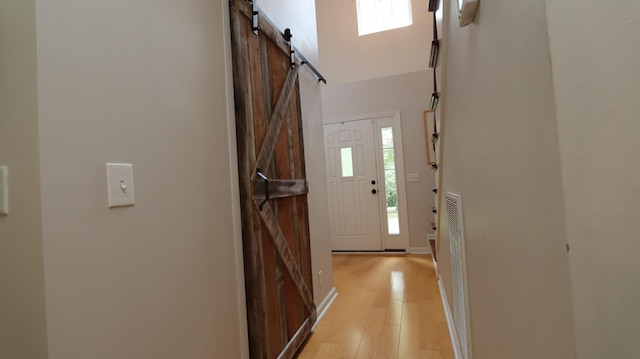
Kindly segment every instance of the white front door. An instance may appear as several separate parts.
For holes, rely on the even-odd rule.
[[[379,185],[376,164],[376,154],[374,142],[374,121],[370,119],[340,123],[328,124],[324,126],[327,168],[332,248],[339,251],[379,251],[383,249],[381,237],[380,213],[379,208],[380,201],[379,196],[385,196],[380,190],[385,188]]]

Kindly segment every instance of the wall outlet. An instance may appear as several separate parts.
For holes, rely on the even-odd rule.
[[[321,269],[318,273],[318,284],[321,289],[323,285],[323,272]]]

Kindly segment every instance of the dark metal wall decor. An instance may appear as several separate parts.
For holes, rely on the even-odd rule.
[[[440,44],[438,39],[432,40],[430,54],[429,66],[430,68],[434,68],[438,65],[437,64],[439,53]]]
[[[424,113],[425,138],[426,142],[427,156],[427,162],[430,166],[436,163],[436,149],[435,145],[432,140],[433,133],[436,131],[435,118],[435,111],[431,110],[425,110]]]
[[[430,120],[424,122],[427,127],[427,134],[428,162],[431,167],[436,173],[436,178],[440,176],[440,166],[438,162],[441,157],[437,145],[439,138],[437,115],[437,109],[440,99],[440,94],[437,81],[437,69],[440,52],[441,41],[438,35],[436,12],[439,8],[441,0],[429,0],[429,11],[433,13],[433,38],[431,45],[429,60],[429,66],[432,70],[433,76],[433,90],[429,102],[429,111],[425,111],[425,116]],[[435,233],[435,238],[429,239],[429,244],[431,248],[434,260],[437,260],[437,244],[439,236],[438,228],[436,223],[431,223],[431,228]],[[440,185],[438,180],[436,179],[436,188],[432,189],[436,197],[435,202],[435,207],[432,207],[432,212],[435,214],[437,222],[439,217],[438,210],[439,201],[438,188]]]
[[[440,42],[438,38],[438,34],[437,29],[435,11],[433,14],[433,37],[429,65],[429,67],[433,69],[433,90],[429,106],[430,110],[435,110],[438,104],[440,95],[438,90],[436,74],[436,67],[438,62]]]
[[[439,6],[439,0],[429,0],[428,7],[428,11],[430,12],[434,12],[438,10]]]
[[[437,107],[439,102],[439,98],[440,96],[439,92],[433,92],[431,97],[430,102],[429,108],[434,111]]]
[[[431,45],[430,56],[429,67],[434,69],[434,79],[435,77],[435,69],[437,65],[439,55],[440,45],[440,41],[438,37],[437,25],[436,20],[435,11],[434,9],[433,16],[433,39]]]

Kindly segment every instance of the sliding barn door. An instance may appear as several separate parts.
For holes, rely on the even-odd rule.
[[[309,334],[316,318],[312,289],[307,201],[307,184],[305,177],[301,114],[298,83],[298,65],[291,65],[290,46],[278,32],[264,18],[260,18],[258,35],[253,33],[251,2],[244,0],[231,0],[230,5],[232,36],[235,99],[245,272],[250,349],[251,359],[292,358]]]

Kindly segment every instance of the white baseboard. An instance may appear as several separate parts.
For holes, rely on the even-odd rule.
[[[320,304],[316,309],[317,319],[311,330],[313,332],[320,321],[332,304],[338,295],[335,287],[333,287],[325,297]]]
[[[438,282],[441,295],[441,298],[443,305],[447,322],[455,358],[458,359],[463,359],[462,351],[458,337],[455,327],[453,317],[442,281],[438,274]]]
[[[402,250],[394,251],[396,250],[392,251],[332,251],[332,254],[339,255],[376,255],[374,256],[385,255],[393,256],[404,255],[410,252],[407,251],[409,250]]]
[[[428,247],[410,247],[408,251],[411,254],[430,254],[431,252],[430,248]]]

